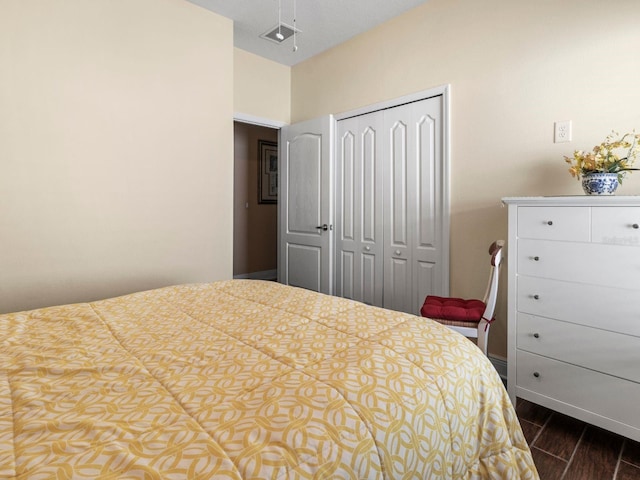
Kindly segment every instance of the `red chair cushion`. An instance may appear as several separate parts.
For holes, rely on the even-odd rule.
[[[433,296],[427,296],[421,310],[421,315],[425,317],[457,321],[480,322],[485,309],[485,303],[479,300],[473,299],[467,300],[459,298],[453,298]]]

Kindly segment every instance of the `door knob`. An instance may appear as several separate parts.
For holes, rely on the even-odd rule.
[[[320,229],[324,231],[327,231],[328,229],[328,225],[326,224],[324,224],[320,226],[315,227],[317,228],[315,229]]]

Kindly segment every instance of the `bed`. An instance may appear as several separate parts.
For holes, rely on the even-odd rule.
[[[25,478],[326,479],[466,479],[471,478],[532,479],[539,478],[510,400],[493,366],[470,341],[430,320],[267,281],[233,280],[203,284],[180,285],[89,303],[58,306],[0,316],[0,478]]]

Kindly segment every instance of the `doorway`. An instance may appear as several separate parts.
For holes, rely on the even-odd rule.
[[[233,277],[272,280],[277,278],[277,233],[278,228],[277,213],[277,204],[260,189],[260,164],[261,146],[274,146],[276,153],[279,129],[234,120],[234,198],[233,255]],[[268,185],[262,185],[263,189]]]

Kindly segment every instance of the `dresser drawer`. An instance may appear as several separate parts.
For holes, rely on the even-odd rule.
[[[598,207],[592,207],[592,242],[640,247],[640,207],[620,207],[616,208]]]
[[[573,241],[590,241],[590,209],[583,207],[518,207],[518,216],[517,233],[519,238]]]
[[[519,313],[516,340],[517,348],[565,362],[640,383],[640,338],[616,333],[536,316]]]
[[[517,360],[516,375],[517,386],[601,416],[640,429],[640,384],[618,378],[541,356],[522,351],[518,351],[516,355]]]
[[[520,239],[517,243],[517,266],[518,274],[566,281],[628,289],[640,285],[640,249],[628,246],[599,244],[595,243],[575,243],[540,240]]]
[[[606,330],[640,337],[640,284],[636,284],[639,289],[625,289],[563,281],[519,275],[516,280],[517,301],[517,311],[598,328]],[[614,309],[616,314],[611,314]]]

